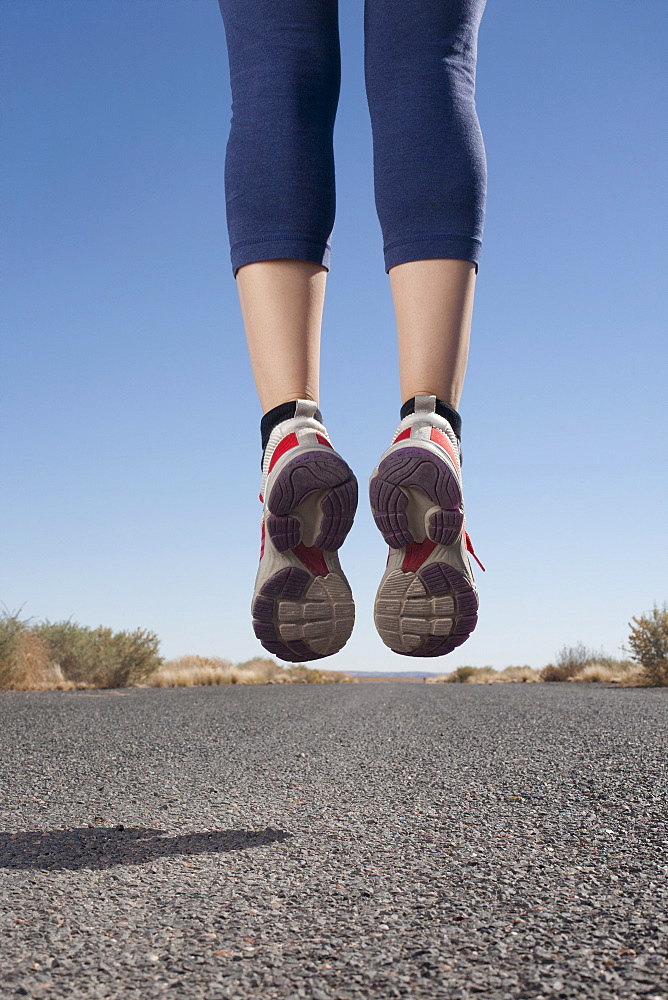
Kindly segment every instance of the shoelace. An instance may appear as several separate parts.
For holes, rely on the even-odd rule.
[[[481,561],[476,554],[470,537],[467,531],[464,531],[467,551],[472,555],[484,573],[486,571],[484,566]]]

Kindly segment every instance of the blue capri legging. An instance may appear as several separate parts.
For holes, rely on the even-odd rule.
[[[382,233],[385,270],[413,259],[454,258],[475,262],[477,272],[484,220],[486,184],[485,152],[474,100],[478,28],[486,0],[364,0],[365,84],[372,129],[375,203]],[[225,159],[226,208],[233,275],[244,264],[267,259],[292,258],[317,262],[329,269],[335,210],[335,178],[333,136],[341,79],[337,0],[219,0],[227,39],[232,97],[232,117]]]

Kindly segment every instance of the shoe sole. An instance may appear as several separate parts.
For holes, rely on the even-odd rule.
[[[281,558],[282,566],[263,583],[252,604],[254,634],[269,652],[289,662],[301,662],[325,657],[339,651],[350,637],[354,624],[354,604],[349,584],[339,566],[337,552],[351,529],[356,509],[358,490],[356,478],[345,461],[339,455],[322,450],[302,453],[286,463],[277,476],[268,496],[266,530],[273,546]]]
[[[461,488],[449,465],[428,448],[405,446],[383,459],[370,483],[370,501],[375,522],[391,549],[405,550],[401,567],[385,573],[377,592],[373,619],[384,643],[394,651],[403,655],[427,657],[447,654],[465,642],[477,624],[478,600],[476,590],[465,573],[460,571],[463,521]]]

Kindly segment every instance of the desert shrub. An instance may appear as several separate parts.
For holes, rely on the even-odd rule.
[[[91,630],[70,621],[52,623],[47,621],[34,627],[47,647],[51,659],[58,664],[64,676],[76,682],[87,681],[93,682],[93,675],[98,667],[95,661],[95,645],[91,638]]]
[[[484,667],[463,666],[448,674],[426,679],[428,683],[462,683],[477,684],[500,683],[513,683],[540,680],[539,672],[527,665],[525,666],[510,666],[500,670],[494,669],[490,666]]]
[[[505,668],[499,672],[498,680],[501,682],[531,682],[539,680],[539,673],[530,666],[527,665],[523,666],[510,666]]]
[[[5,611],[0,616],[0,688],[19,690],[39,690],[70,687],[56,665],[51,662],[47,647],[28,620],[21,619],[18,614]]]
[[[564,646],[559,653],[554,664],[547,665],[541,672],[541,680],[550,682],[567,681],[572,679],[589,664],[604,658],[604,654],[587,648],[583,643],[579,642],[574,646]]]
[[[629,660],[623,660],[608,656],[604,652],[588,649],[582,643],[572,647],[563,647],[555,663],[547,665],[540,673],[540,680],[550,682],[557,681],[635,684],[641,681],[637,665]]]
[[[641,665],[651,685],[662,686],[668,685],[668,604],[664,604],[660,610],[655,603],[652,611],[632,620],[629,624],[631,631],[628,639],[632,659]]]
[[[84,683],[96,687],[121,687],[143,681],[161,665],[164,660],[158,655],[159,641],[155,634],[145,629],[115,632],[105,627],[92,628],[68,621],[52,623],[47,621],[35,627],[34,631],[43,641],[53,662],[58,665],[65,679],[77,683]]]
[[[5,610],[0,615],[0,687],[9,687],[15,677],[18,666],[20,662],[23,637],[29,628],[29,623],[19,618],[18,613],[11,613]]]
[[[482,678],[482,675],[488,675],[492,673],[492,667],[486,667],[462,666],[457,668],[452,672],[444,676],[443,680],[448,683],[469,683],[478,678]]]
[[[582,670],[570,679],[575,682],[592,682],[628,684],[636,684],[642,680],[642,672],[637,665],[627,660],[619,660],[609,657],[603,657],[585,664]]]

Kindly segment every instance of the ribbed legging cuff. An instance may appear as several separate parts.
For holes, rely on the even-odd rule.
[[[234,278],[236,279],[238,269],[243,265],[259,261],[285,258],[310,261],[321,264],[330,270],[331,245],[318,239],[300,236],[268,236],[258,240],[245,240],[235,243],[231,248],[231,261]]]
[[[427,259],[461,259],[469,261],[475,264],[477,274],[481,248],[481,240],[471,237],[459,236],[435,235],[431,236],[408,238],[391,242],[384,247],[385,269],[386,273],[392,267],[405,262]]]

